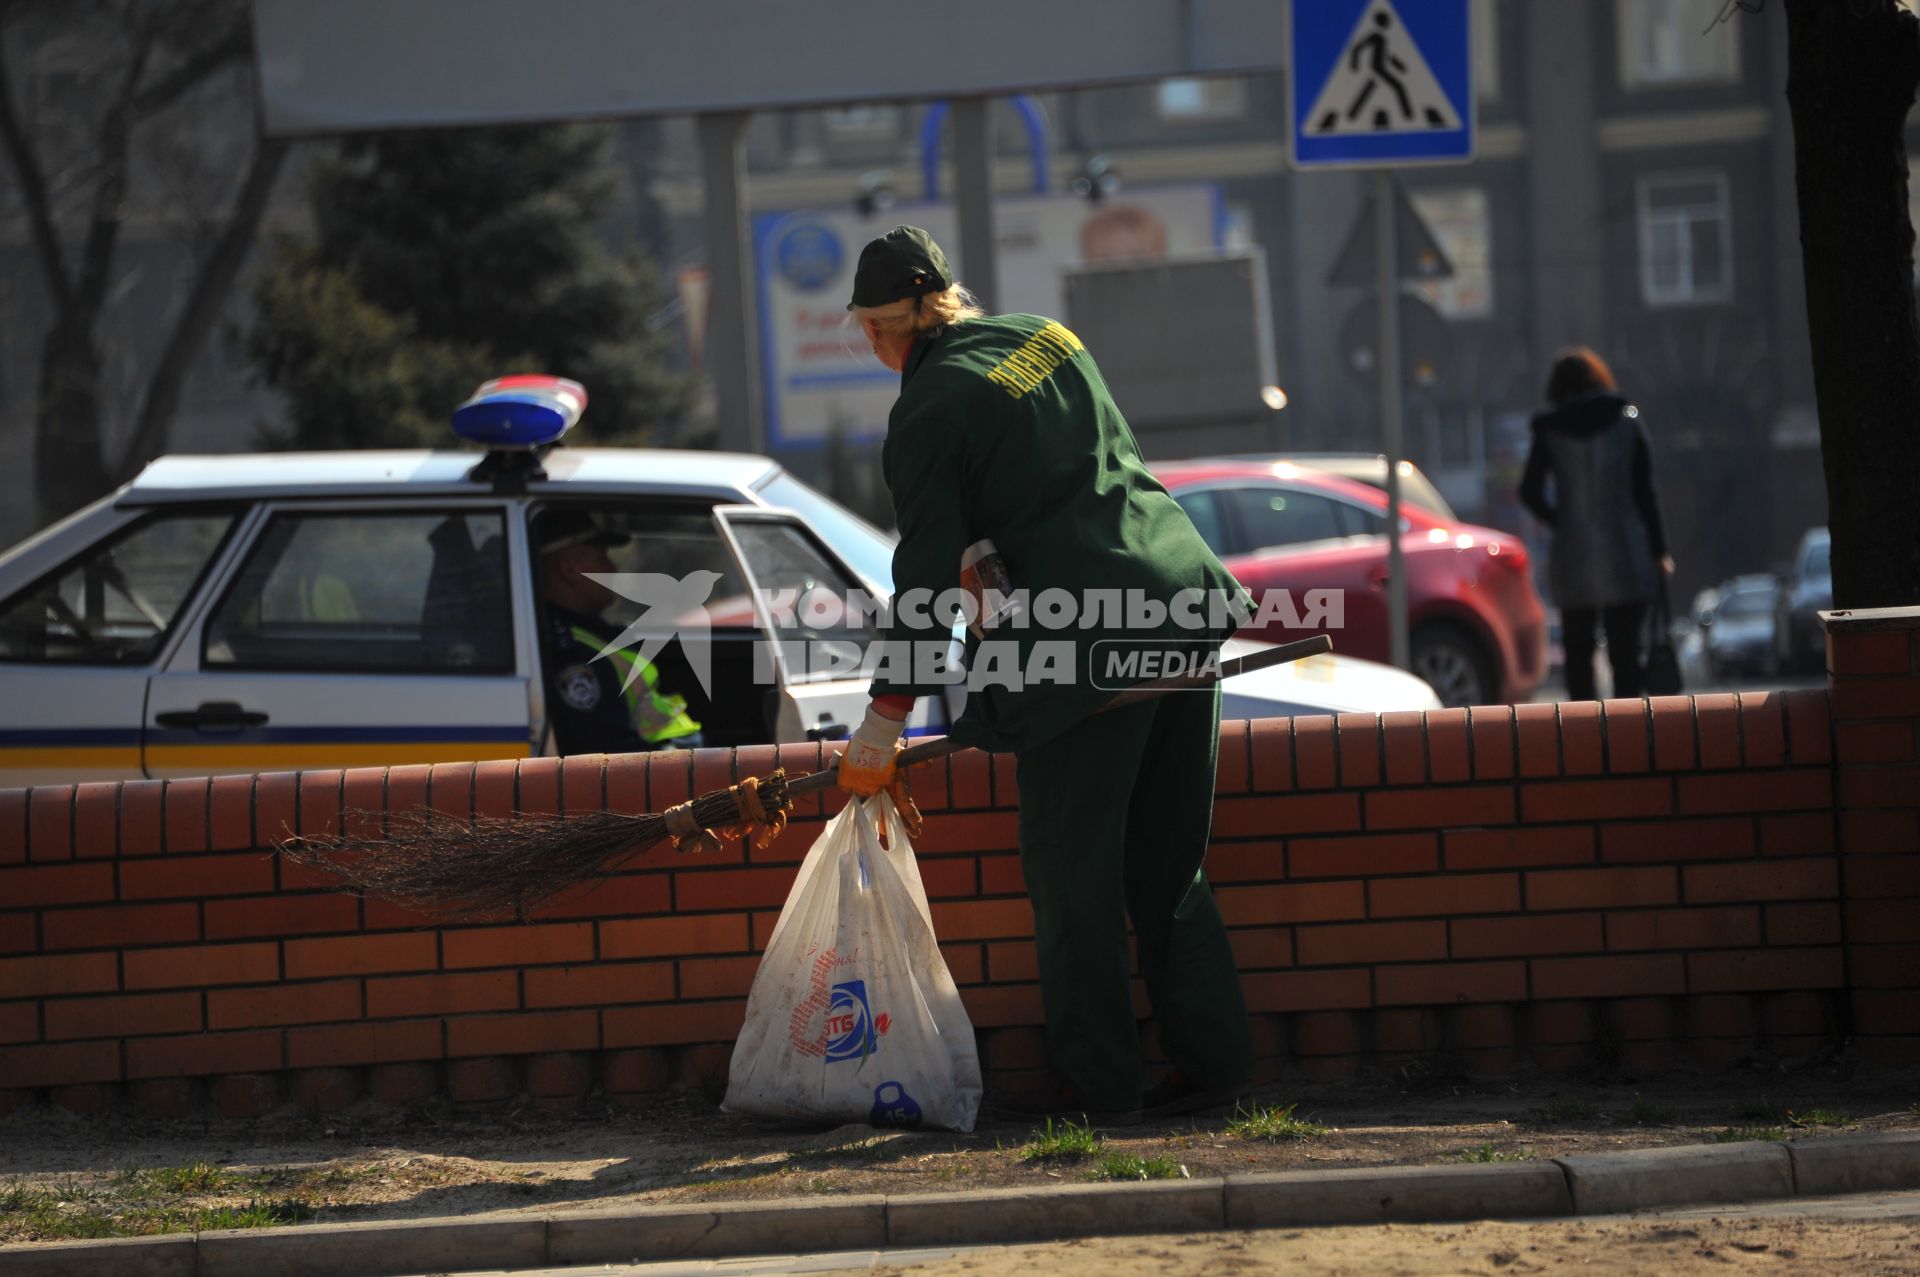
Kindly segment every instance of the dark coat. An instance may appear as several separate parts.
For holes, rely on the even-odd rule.
[[[1646,433],[1634,405],[1615,394],[1603,393],[1581,397],[1533,418],[1532,444],[1520,490],[1522,503],[1553,530],[1548,577],[1555,604],[1565,608],[1598,608],[1649,602],[1658,587],[1659,560],[1667,551]],[[1553,488],[1551,501],[1546,490],[1549,477]]]

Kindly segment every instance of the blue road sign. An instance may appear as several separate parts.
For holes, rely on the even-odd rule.
[[[1377,167],[1458,162],[1472,159],[1475,142],[1475,104],[1468,0],[1293,0],[1290,26],[1291,156],[1295,167]]]

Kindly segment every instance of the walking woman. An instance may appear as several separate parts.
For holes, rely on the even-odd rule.
[[[1646,433],[1636,407],[1618,394],[1611,370],[1593,350],[1578,346],[1560,352],[1552,366],[1546,391],[1550,409],[1534,417],[1532,442],[1520,489],[1521,502],[1552,530],[1548,583],[1562,615],[1567,699],[1577,701],[1594,699],[1596,624],[1604,625],[1615,696],[1635,698],[1644,694],[1641,636],[1647,609],[1661,585],[1658,573],[1672,574]]]
[[[1035,623],[988,632],[1013,645],[1028,676],[1039,643],[1068,644],[1069,666],[1035,680],[972,689],[952,736],[968,744],[1016,754],[1022,875],[1032,904],[1051,1076],[1025,1092],[989,1092],[988,1104],[1004,1116],[1079,1114],[1110,1123],[1228,1103],[1253,1076],[1252,1040],[1234,956],[1201,866],[1210,829],[1219,723],[1219,691],[1174,694],[1089,718],[1114,690],[1095,686],[1103,642],[1217,648],[1234,624],[1181,628],[1166,606],[1157,622],[1145,606],[1145,626],[1126,625],[1111,612],[1051,630]],[[858,263],[851,307],[879,362],[902,375],[881,459],[901,535],[893,560],[895,612],[888,631],[889,651],[945,651],[951,620],[905,605],[918,590],[938,596],[983,567],[1035,601],[1045,590],[1086,603],[1094,592],[1166,605],[1183,592],[1244,601],[1244,591],[1210,551],[1183,511],[1149,472],[1091,357],[1065,326],[1035,315],[984,316],[954,281],[943,253],[924,230],[903,226],[867,244]],[[871,794],[890,782],[904,719],[917,696],[942,690],[918,674],[882,667],[869,711],[839,764],[842,786]],[[1132,918],[1140,969],[1173,1072],[1146,1088],[1132,990],[1127,919]]]

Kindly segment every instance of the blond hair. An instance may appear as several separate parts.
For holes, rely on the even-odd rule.
[[[942,291],[873,307],[855,307],[853,313],[860,322],[872,321],[881,335],[890,337],[917,336],[937,333],[948,327],[985,315],[976,298],[963,286],[957,283]]]

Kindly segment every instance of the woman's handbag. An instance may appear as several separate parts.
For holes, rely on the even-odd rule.
[[[1643,684],[1646,696],[1678,695],[1683,691],[1682,675],[1672,639],[1672,623],[1665,574],[1661,572],[1654,601],[1649,609],[1649,633]]]

